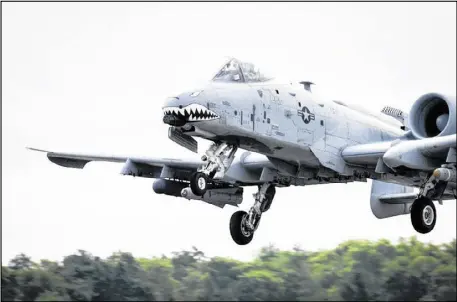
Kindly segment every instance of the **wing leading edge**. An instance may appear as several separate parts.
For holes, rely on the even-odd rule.
[[[71,168],[76,168],[80,169],[84,168],[87,163],[94,161],[121,163],[125,163],[129,161],[134,163],[160,167],[166,166],[176,168],[196,170],[203,162],[199,159],[158,158],[137,156],[128,156],[104,154],[74,153],[56,152],[33,148],[28,147],[27,149],[34,151],[42,152],[46,153],[49,160],[54,163],[61,166]]]
[[[446,162],[449,155],[456,146],[456,134],[444,136],[415,140],[400,140],[356,145],[347,147],[343,150],[341,155],[345,161],[351,164],[368,165],[376,166],[381,157],[383,162],[392,169],[400,166],[404,166],[413,169],[429,171],[433,170]]]
[[[70,168],[82,169],[90,162],[101,162],[124,163],[121,174],[148,178],[162,178],[177,179],[187,181],[203,162],[197,158],[184,159],[172,158],[158,158],[139,156],[131,156],[89,153],[61,152],[56,152],[33,148],[26,148],[33,151],[44,152],[50,161],[59,166]]]

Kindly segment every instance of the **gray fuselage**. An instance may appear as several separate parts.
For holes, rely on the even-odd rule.
[[[225,83],[211,82],[196,95],[190,92],[168,99],[163,108],[184,107],[194,104],[198,104],[217,114],[218,118],[188,122],[182,128],[190,130],[189,134],[212,140],[219,140],[237,143],[240,148],[287,161],[302,167],[315,168],[323,166],[344,175],[353,174],[347,168],[340,155],[342,148],[356,144],[389,141],[404,135],[405,131],[394,121],[384,121],[380,118],[349,107],[341,103],[317,100],[312,93],[304,89],[302,85],[284,84],[271,81],[259,83]]]

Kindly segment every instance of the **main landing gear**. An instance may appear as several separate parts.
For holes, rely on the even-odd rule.
[[[254,204],[248,212],[242,211],[238,211],[233,214],[230,220],[230,232],[233,240],[239,245],[246,245],[252,241],[254,233],[257,229],[259,225],[262,214],[269,209],[275,195],[275,186],[272,184],[266,183],[258,187],[259,191],[254,194],[255,202]]]
[[[418,197],[413,203],[411,207],[411,222],[415,230],[420,233],[424,234],[428,233],[433,230],[436,223],[436,217],[437,217],[435,205],[431,199],[426,197]]]
[[[421,189],[417,198],[412,204],[410,213],[412,226],[418,233],[425,234],[432,231],[436,223],[437,213],[433,200],[436,199],[442,204],[441,198],[447,185],[447,181],[440,180],[440,174],[438,168],[427,180]]]
[[[213,143],[211,146],[202,157],[202,159],[205,163],[197,172],[193,174],[190,180],[190,187],[193,193],[198,196],[203,196],[212,183],[214,179],[221,179],[223,177],[233,161],[238,146],[225,143]]]

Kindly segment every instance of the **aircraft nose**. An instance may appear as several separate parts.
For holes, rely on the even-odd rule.
[[[172,126],[183,126],[187,123],[198,122],[213,120],[219,118],[217,114],[208,108],[207,107],[202,100],[195,92],[191,94],[184,94],[176,97],[168,98],[165,102],[163,109],[163,122]]]
[[[170,107],[174,107],[185,106],[189,104],[190,104],[190,99],[185,97],[186,96],[176,96],[178,97],[173,97],[167,98],[164,104],[163,108]]]
[[[172,126],[183,126],[186,122],[185,116],[180,115],[179,113],[179,109],[184,108],[182,107],[188,105],[189,101],[184,97],[180,96],[182,97],[172,97],[167,99],[164,104],[163,109],[163,122]]]

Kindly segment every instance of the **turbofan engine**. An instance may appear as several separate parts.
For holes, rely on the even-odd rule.
[[[437,93],[429,93],[424,95],[423,95],[413,104],[408,117],[408,124],[414,136],[419,139],[454,134],[456,133],[456,97],[447,96]]]

